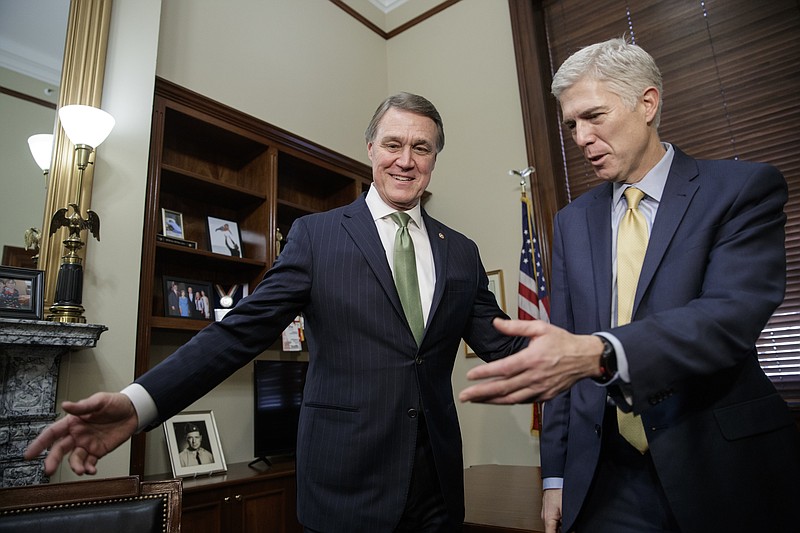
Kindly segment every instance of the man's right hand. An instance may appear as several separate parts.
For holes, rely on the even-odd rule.
[[[545,533],[561,533],[562,505],[562,489],[549,489],[544,491],[543,498],[541,516],[545,526]]]
[[[31,460],[49,448],[50,450],[44,462],[46,475],[52,475],[63,458],[68,454],[70,468],[78,475],[97,473],[96,464],[98,460],[115,449],[127,440],[136,432],[138,425],[138,416],[129,398],[125,394],[101,392],[77,402],[64,401],[61,405],[67,415],[47,427],[27,448],[24,455],[26,460]]]

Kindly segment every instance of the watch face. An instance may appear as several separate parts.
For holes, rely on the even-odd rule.
[[[233,302],[233,301],[232,297],[226,295],[220,298],[220,303],[223,307],[227,308],[232,306]]]

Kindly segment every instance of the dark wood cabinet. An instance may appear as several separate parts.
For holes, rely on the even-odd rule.
[[[232,465],[224,476],[215,476],[204,478],[188,478],[183,480],[182,530],[194,533],[215,533],[228,532],[251,533],[299,533],[303,530],[296,518],[296,482],[293,462],[275,463],[268,469],[262,463],[252,468],[243,463]]]
[[[157,77],[155,88],[148,181],[145,201],[135,373],[138,377],[156,364],[153,346],[173,346],[184,342],[214,320],[174,317],[165,312],[165,279],[195,280],[226,288],[246,283],[253,290],[272,264],[294,220],[301,216],[348,204],[370,186],[371,174],[370,167],[265,122]],[[241,258],[211,251],[208,216],[236,222],[241,234]],[[162,208],[182,213],[184,239],[196,243],[195,248],[162,239]],[[232,494],[231,508],[242,508],[242,520],[247,521],[255,500],[268,507],[274,502],[269,494],[253,493]],[[145,440],[142,434],[133,439],[130,470],[132,474],[145,474]]]
[[[295,463],[291,460],[273,462],[271,466],[261,463],[251,466],[246,463],[230,464],[226,473],[208,476],[182,478],[181,531],[195,533],[300,533],[304,530],[297,520],[296,505],[296,486]],[[146,481],[159,481],[169,478],[168,474],[145,476]]]

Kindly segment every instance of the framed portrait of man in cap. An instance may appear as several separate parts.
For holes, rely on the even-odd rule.
[[[164,423],[165,436],[167,443],[172,470],[174,477],[185,477],[227,472],[227,470],[214,417],[212,411],[181,412]]]

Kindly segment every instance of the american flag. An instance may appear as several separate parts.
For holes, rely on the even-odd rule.
[[[522,210],[522,244],[520,264],[518,303],[518,319],[529,320],[537,319],[549,322],[549,314],[550,308],[545,278],[543,273],[541,256],[539,243],[533,219],[531,206],[527,196],[523,193],[521,200]]]
[[[520,263],[518,298],[518,319],[525,320],[543,320],[549,322],[550,305],[542,265],[540,249],[538,238],[533,220],[532,208],[529,200],[524,191],[521,196],[522,216],[522,245]],[[537,433],[541,431],[542,415],[541,403],[535,402],[532,409],[531,433]]]

